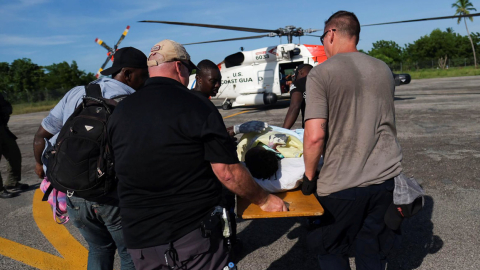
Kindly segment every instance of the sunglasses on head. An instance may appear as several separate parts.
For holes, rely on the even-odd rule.
[[[324,43],[324,39],[325,37],[328,33],[328,32],[332,31],[333,32],[337,30],[335,29],[332,29],[328,30],[325,32],[324,33],[320,38],[321,43],[323,44]]]

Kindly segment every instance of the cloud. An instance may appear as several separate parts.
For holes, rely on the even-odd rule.
[[[125,19],[136,18],[140,15],[147,13],[153,12],[169,6],[170,4],[163,1],[162,3],[159,1],[154,2],[148,1],[134,1],[136,2],[132,2],[135,6],[130,7],[132,8],[127,8],[121,11],[113,12],[115,16],[118,16],[118,18]]]
[[[101,13],[87,14],[89,15],[75,13],[69,14],[59,14],[55,13],[51,14],[46,14],[46,19],[45,21],[48,26],[54,28],[64,28],[76,29],[80,31],[87,26],[94,25],[100,25],[104,27],[108,27],[115,25],[119,22],[124,22],[130,20],[139,20],[145,18],[139,18],[140,15],[157,11],[170,5],[164,1],[161,2],[130,1],[123,3],[118,1],[115,6]],[[43,0],[36,0],[41,1]]]
[[[32,19],[24,15],[27,10],[35,6],[41,5],[50,2],[50,0],[21,0],[19,1],[4,1],[0,2],[0,19],[3,24],[8,23],[23,21],[29,21]]]
[[[8,16],[9,20],[10,18],[19,19],[23,19],[22,16],[17,16],[16,12],[18,11],[22,11],[33,6],[34,6],[47,3],[51,0],[22,0],[18,1],[11,1],[4,5],[0,5],[0,14],[2,14],[2,17],[7,16]],[[2,2],[5,3],[7,2]]]
[[[0,46],[16,46],[21,45],[40,46],[57,45],[61,45],[68,44],[76,42],[76,39],[80,38],[83,36],[75,35],[58,35],[52,36],[36,37],[32,37],[18,36],[12,35],[0,34]]]

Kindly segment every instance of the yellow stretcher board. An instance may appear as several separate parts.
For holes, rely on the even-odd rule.
[[[288,191],[274,194],[280,198],[286,203],[289,210],[288,212],[265,212],[260,209],[260,207],[251,203],[247,200],[237,196],[237,215],[243,219],[277,218],[290,217],[315,216],[321,216],[325,211],[313,194],[307,196],[303,195],[300,189],[296,189]]]

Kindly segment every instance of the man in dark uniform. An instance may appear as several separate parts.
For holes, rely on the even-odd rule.
[[[196,68],[183,46],[171,40],[163,40],[152,47],[148,63],[150,77],[143,88],[120,103],[111,117],[108,127],[115,159],[115,169],[119,182],[118,189],[125,242],[137,269],[223,269],[228,261],[228,256],[222,235],[222,228],[213,214],[221,199],[221,183],[234,192],[258,205],[265,211],[287,211],[286,206],[281,199],[262,190],[254,181],[246,169],[240,164],[236,155],[235,146],[227,133],[220,113],[210,101],[191,92],[187,87],[192,69]]]
[[[291,86],[290,95],[290,105],[288,110],[284,121],[283,128],[290,129],[295,123],[301,110],[302,116],[302,128],[304,128],[305,100],[305,87],[308,74],[313,67],[309,64],[302,64],[297,67],[295,74],[295,80]]]
[[[3,95],[0,94],[0,159],[3,155],[7,161],[7,168],[8,178],[4,185],[0,174],[0,198],[10,198],[14,195],[6,190],[24,190],[28,189],[29,185],[20,183],[21,177],[21,163],[22,159],[20,150],[16,142],[17,137],[9,130],[7,125],[12,111],[12,107],[10,103],[4,99]]]

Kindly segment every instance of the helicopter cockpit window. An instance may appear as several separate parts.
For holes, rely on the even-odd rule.
[[[245,59],[245,57],[243,53],[242,52],[238,52],[238,53],[233,54],[226,57],[225,60],[225,64],[226,68],[228,68],[241,65]]]

